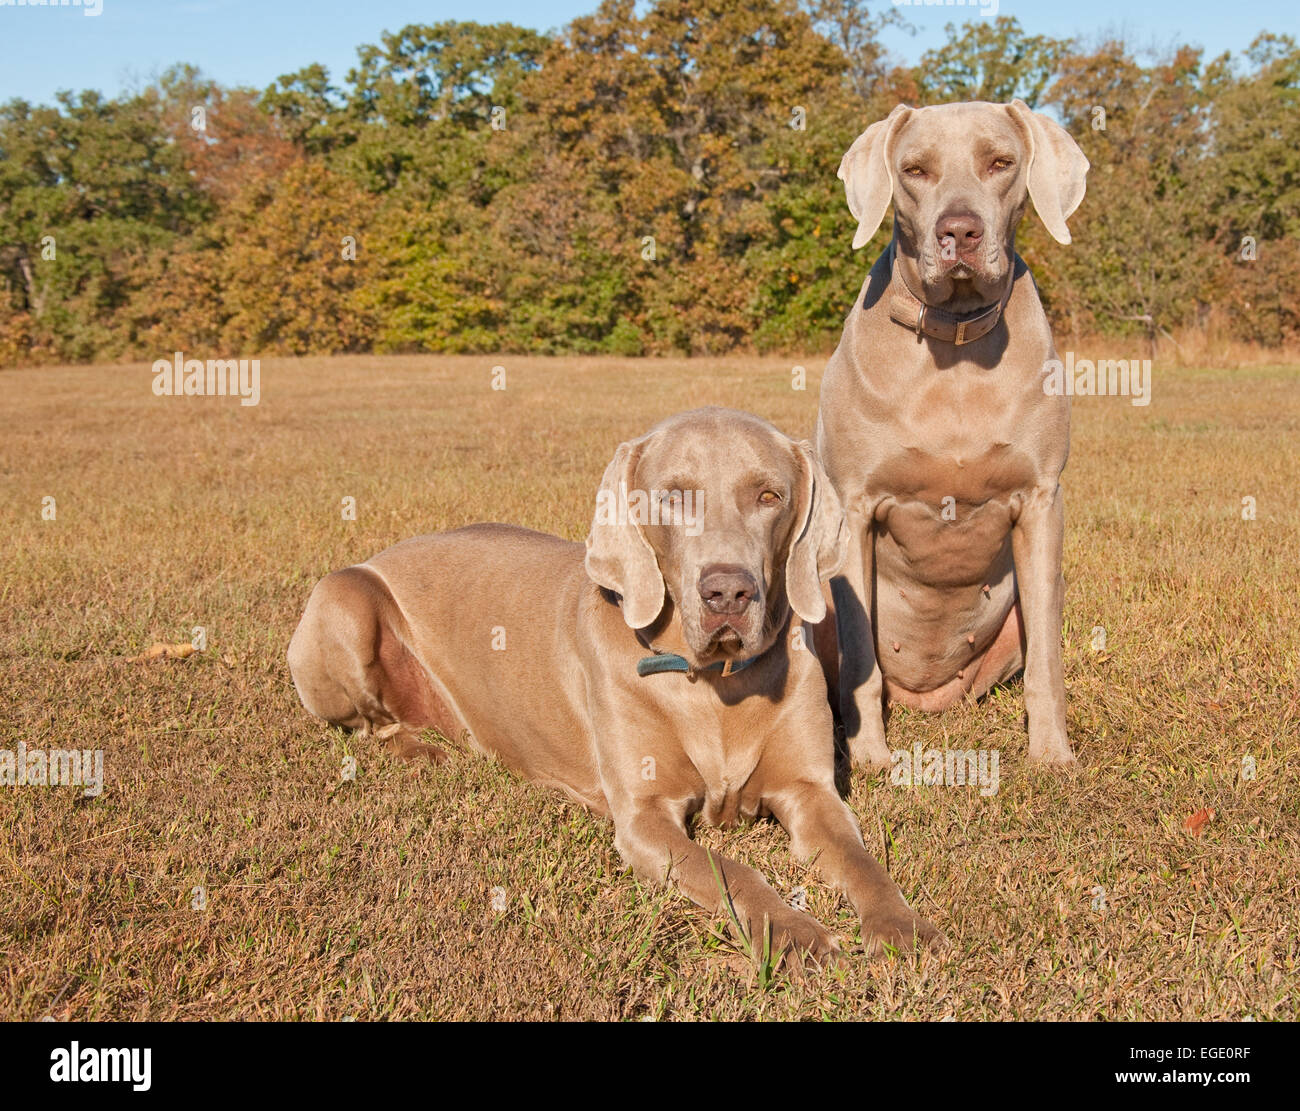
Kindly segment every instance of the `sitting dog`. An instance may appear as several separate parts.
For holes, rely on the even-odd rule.
[[[822,381],[817,446],[846,513],[851,544],[843,572],[831,585],[840,652],[838,705],[854,763],[881,766],[891,760],[884,733],[884,699],[932,711],[981,695],[1023,668],[1030,759],[1063,764],[1074,761],[1067,735],[1061,646],[1063,502],[1059,481],[1069,451],[1069,399],[1044,388],[1048,362],[1057,355],[1035,284],[1014,248],[1015,231],[1030,199],[1048,231],[1063,245],[1071,240],[1065,222],[1082,200],[1089,163],[1067,131],[1017,100],[1008,105],[969,103],[912,109],[901,105],[855,140],[838,169],[858,225],[854,249],[871,239],[893,199],[894,239],[870,271]]]
[[[833,722],[821,668],[798,622],[824,618],[823,583],[841,563],[846,536],[839,501],[811,451],[752,415],[711,407],[668,418],[642,438],[621,445],[605,471],[587,547],[520,528],[489,523],[401,542],[364,563],[327,575],[314,589],[287,653],[293,680],[306,709],[329,722],[385,738],[408,758],[420,754],[417,732],[427,727],[494,754],[519,774],[563,792],[614,823],[616,848],[641,878],[658,882],[670,876],[692,900],[713,912],[733,909],[744,935],[758,944],[769,926],[773,951],[796,949],[827,959],[839,946],[815,918],[787,905],[757,871],[707,852],[688,835],[687,822],[696,813],[714,825],[771,815],[789,832],[795,853],[816,863],[859,913],[866,949],[943,942],[938,930],[911,911],[885,870],[865,849],[857,822],[835,786]]]

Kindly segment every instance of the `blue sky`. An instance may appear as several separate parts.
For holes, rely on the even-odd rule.
[[[91,17],[83,7],[17,7],[14,0],[0,0],[0,103],[16,96],[37,103],[49,102],[58,88],[96,88],[111,95],[146,84],[174,62],[191,62],[222,83],[264,87],[278,76],[317,60],[327,65],[337,83],[355,61],[355,47],[410,23],[469,18],[481,22],[509,21],[546,31],[595,8],[599,0],[479,0],[471,5],[429,0],[70,0],[103,7],[101,14]],[[1190,41],[1214,53],[1242,50],[1261,29],[1300,35],[1300,7],[1295,0],[1256,0],[1238,5],[1217,0],[1090,0],[1085,4],[1048,0],[997,0],[998,13],[1016,16],[1027,30],[1064,37],[1120,30],[1135,43],[1160,47]],[[891,31],[885,41],[895,57],[914,62],[925,49],[943,41],[943,23],[978,18],[978,8],[950,4],[946,7],[917,4],[903,10],[920,31],[914,37]]]

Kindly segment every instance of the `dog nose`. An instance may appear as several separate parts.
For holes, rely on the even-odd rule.
[[[951,237],[955,251],[959,253],[971,250],[978,246],[984,233],[984,225],[982,219],[973,214],[964,212],[951,212],[942,216],[937,223],[936,232],[941,246],[945,245],[943,241]]]
[[[712,612],[718,614],[738,614],[744,611],[757,594],[758,586],[755,578],[740,566],[715,564],[707,566],[701,571],[698,586],[699,593],[706,607]]]

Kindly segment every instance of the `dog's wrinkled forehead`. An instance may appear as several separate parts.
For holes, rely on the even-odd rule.
[[[648,438],[637,469],[638,485],[680,486],[683,482],[702,488],[729,476],[738,478],[747,474],[761,473],[776,476],[789,470],[791,457],[788,441],[777,429],[759,418],[726,410],[702,409],[676,416],[656,426]]]
[[[902,122],[895,136],[891,153],[895,171],[901,170],[914,161],[929,162],[936,166],[976,158],[982,159],[1007,155],[1023,159],[1027,154],[1022,130],[1005,106],[980,103],[926,106],[913,112]]]

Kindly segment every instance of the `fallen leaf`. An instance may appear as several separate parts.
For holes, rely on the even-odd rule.
[[[127,662],[143,662],[157,659],[170,658],[184,659],[194,654],[196,650],[191,642],[171,644],[156,642],[142,654],[133,657],[129,657]]]
[[[1215,818],[1215,809],[1207,807],[1203,807],[1188,817],[1183,823],[1182,828],[1196,837],[1201,836],[1204,826]]]

